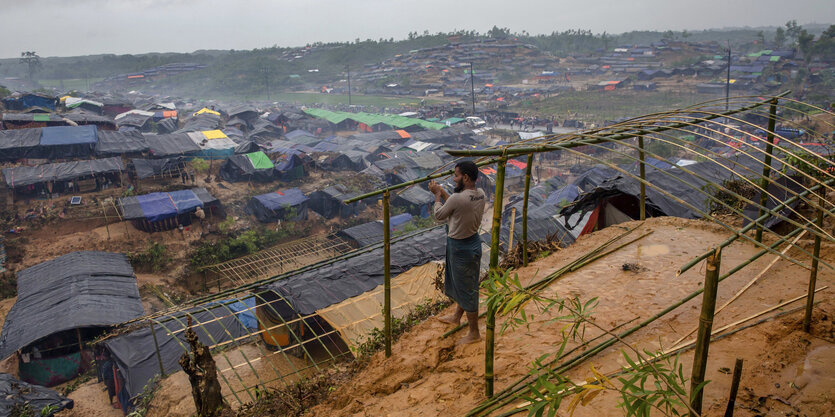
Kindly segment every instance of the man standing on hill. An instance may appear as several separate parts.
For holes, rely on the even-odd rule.
[[[472,343],[480,340],[478,324],[479,279],[481,255],[481,243],[478,233],[485,207],[485,192],[474,187],[479,173],[476,165],[471,160],[456,164],[453,179],[456,185],[453,193],[450,197],[435,181],[430,181],[428,188],[435,195],[434,216],[436,220],[441,221],[448,219],[448,237],[447,241],[444,292],[457,303],[456,310],[452,315],[439,318],[444,323],[458,325],[465,311],[467,316],[469,333],[457,343],[462,344]]]

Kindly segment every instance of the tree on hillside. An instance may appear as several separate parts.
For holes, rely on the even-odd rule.
[[[35,51],[26,51],[21,53],[21,57],[19,62],[27,65],[28,75],[30,81],[34,81],[34,75],[42,66],[40,58]]]
[[[820,57],[825,60],[835,60],[835,25],[831,25],[828,29],[823,32],[820,37],[814,45],[813,50],[814,55]]]
[[[510,30],[507,28],[498,28],[498,27],[494,25],[493,28],[488,31],[488,36],[492,38],[501,39],[507,38],[510,34]]]
[[[786,35],[792,40],[792,44],[796,46],[798,42],[799,38],[803,30],[802,26],[797,24],[796,20],[790,20],[785,24],[786,28]]]
[[[766,41],[764,32],[761,30],[757,33],[757,37],[759,41],[760,46],[765,47],[765,43]]]
[[[775,34],[775,38],[774,40],[776,48],[780,48],[785,44],[786,40],[786,34],[785,30],[781,27],[777,27]]]
[[[814,35],[810,34],[804,28],[798,33],[797,40],[798,48],[803,55],[803,57],[807,65],[811,62],[813,51],[813,47]]]

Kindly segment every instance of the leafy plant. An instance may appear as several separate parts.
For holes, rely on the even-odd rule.
[[[159,242],[149,240],[149,244],[145,251],[134,253],[128,252],[127,255],[134,269],[139,270],[157,272],[166,268],[172,259],[167,247]]]
[[[417,305],[401,319],[392,316],[392,341],[396,340],[404,333],[410,329],[428,318],[437,314],[451,304],[448,300],[436,301],[427,299],[422,303]],[[363,342],[357,344],[356,351],[359,357],[369,357],[376,352],[383,348],[385,344],[385,335],[384,331],[378,328],[374,328]]]
[[[135,407],[133,411],[126,416],[129,417],[144,417],[147,413],[150,407],[150,405],[159,387],[160,376],[157,375],[147,383],[143,389],[142,393],[138,397],[135,402]]]

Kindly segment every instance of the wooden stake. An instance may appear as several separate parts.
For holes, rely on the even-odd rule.
[[[741,376],[743,361],[741,358],[737,358],[735,364],[733,376],[732,381],[731,390],[729,396],[728,404],[725,412],[724,417],[733,417],[734,411],[735,399],[736,399]]]
[[[690,388],[691,408],[695,413],[692,417],[699,417],[702,413],[703,388],[699,386],[704,382],[706,370],[710,339],[717,294],[719,273],[721,261],[721,248],[715,248],[713,253],[706,259],[706,266],[705,281],[699,329],[696,344],[696,348],[692,370]]]
[[[522,221],[522,254],[523,266],[528,266],[528,237],[527,230],[528,214],[529,194],[533,160],[534,154],[532,153],[528,155],[525,180],[524,191]]]
[[[506,156],[502,156],[497,164],[496,181],[494,199],[494,210],[492,222],[491,245],[489,268],[489,274],[501,273],[497,270],[498,265],[499,245],[501,225],[501,217],[503,202],[503,193],[505,174],[506,160]],[[494,388],[494,349],[495,327],[495,307],[488,304],[486,323],[485,352],[485,395],[489,398],[493,396]]]
[[[817,276],[821,242],[821,238],[819,234],[816,233],[814,243],[813,256],[810,275],[808,295],[805,313],[803,323],[803,328],[805,332],[809,333],[811,329],[811,321],[814,302],[814,291]],[[823,210],[819,207],[822,207],[825,200],[825,190],[822,190],[819,199],[819,206],[817,213],[817,220],[816,225],[819,230],[822,230],[823,222]]]
[[[390,248],[391,241],[390,230],[390,195],[387,189],[383,194],[384,252],[384,322],[385,344],[385,357],[391,357],[391,351],[392,335],[391,332],[391,297]]]
[[[509,233],[509,237],[507,253],[511,253],[513,248],[513,246],[515,223],[516,207],[513,207],[511,211],[511,219]]]

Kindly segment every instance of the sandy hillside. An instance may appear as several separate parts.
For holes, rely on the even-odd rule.
[[[835,274],[824,267],[818,277],[818,287],[829,284],[830,288],[818,293],[814,328],[811,336],[800,331],[801,312],[764,323],[712,343],[708,364],[704,406],[707,415],[723,415],[731,378],[724,368],[732,368],[736,357],[745,359],[736,415],[832,415],[835,353],[832,318]],[[326,402],[309,411],[312,416],[366,416],[463,415],[483,400],[484,343],[456,347],[455,338],[440,338],[450,327],[436,320],[429,320],[402,337],[393,348],[393,356],[387,360],[380,353],[373,357],[368,367],[336,390]],[[599,296],[599,304],[592,315],[595,322],[606,329],[636,318],[646,319],[703,285],[704,263],[676,278],[677,267],[730,236],[724,228],[704,222],[669,218],[650,219],[631,237],[652,229],[651,235],[564,277],[544,291],[547,295],[578,296],[582,301]],[[562,323],[546,323],[550,317],[537,315],[529,330],[523,327],[497,336],[495,369],[497,393],[525,374],[531,362],[542,354],[553,353],[559,343]],[[715,318],[715,329],[805,293],[808,282],[808,271],[781,260],[752,287]],[[635,348],[655,350],[666,347],[697,325],[701,295],[625,339]],[[611,227],[580,239],[576,244],[518,271],[523,282],[543,277],[623,231],[622,227]],[[574,381],[591,376],[590,365],[605,373],[616,371],[625,363],[620,352],[623,346],[612,347],[568,373]],[[773,257],[766,255],[720,284],[718,305],[722,304],[769,264]],[[617,393],[607,392],[574,413],[578,416],[620,415]],[[723,251],[722,272],[757,253],[752,244],[737,242]],[[690,349],[680,355],[685,375],[689,377],[694,352]],[[826,244],[822,252],[829,263],[835,263],[835,247]],[[625,262],[640,265],[639,272],[622,270]],[[586,340],[602,332],[587,326]],[[798,301],[781,310],[802,306],[805,301]],[[797,249],[788,254],[806,260]],[[641,222],[631,222],[620,226],[637,227]],[[800,243],[810,249],[811,239]]]

